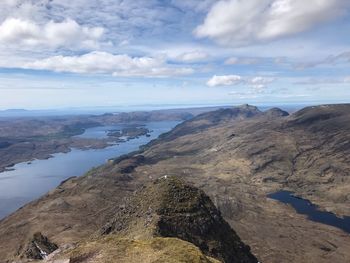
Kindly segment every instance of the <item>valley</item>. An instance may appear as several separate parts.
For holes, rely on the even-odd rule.
[[[263,112],[253,106],[245,105],[203,113],[178,125],[173,129],[135,152],[117,158],[105,165],[95,168],[82,176],[69,179],[63,182],[55,189],[11,215],[0,221],[0,253],[6,259],[11,259],[22,254],[24,246],[35,232],[41,232],[59,246],[70,244],[74,246],[78,241],[91,239],[116,213],[128,207],[128,199],[142,186],[160,178],[177,177],[201,189],[209,196],[224,218],[245,244],[249,245],[253,254],[262,262],[348,262],[350,258],[350,238],[349,234],[335,227],[311,221],[305,215],[299,214],[290,206],[268,198],[268,194],[281,190],[287,190],[314,203],[322,210],[331,212],[339,216],[349,216],[349,179],[350,105],[344,104],[308,107],[290,115],[279,109],[273,109]]]
[[[15,164],[23,162],[29,162],[35,159],[47,159],[56,153],[67,153],[73,148],[85,150],[88,149],[101,149],[107,147],[112,144],[120,142],[119,137],[125,136],[135,138],[139,136],[144,135],[148,132],[137,126],[137,123],[142,123],[154,121],[174,120],[177,121],[188,119],[193,115],[187,111],[181,110],[170,110],[147,112],[137,112],[97,115],[91,115],[35,117],[0,118],[0,172],[11,169]],[[111,134],[102,138],[78,136],[83,134],[86,129],[118,124],[123,124],[123,128],[130,133]]]
[[[2,0],[0,8],[0,263],[350,263],[350,42],[347,36],[350,26],[350,0],[186,0],[135,0],[68,1],[64,0]]]
[[[89,147],[81,149],[77,148],[71,148],[68,152],[52,154],[49,159],[45,159],[41,160],[37,159],[30,162],[25,162],[19,163],[14,166],[10,170],[0,173],[0,219],[8,215],[27,203],[39,197],[54,188],[68,178],[82,175],[91,169],[106,163],[111,158],[138,150],[141,145],[143,145],[156,138],[161,134],[168,131],[180,122],[178,121],[159,121],[155,122],[147,122],[143,124],[139,123],[135,128],[130,124],[120,124],[112,126],[101,126],[94,128],[88,128],[79,137],[87,138],[87,141],[91,140],[104,140],[107,138],[111,128],[116,128],[127,131],[134,136],[125,136],[113,137],[113,141],[104,148],[94,149]],[[145,134],[146,130],[149,133]],[[133,134],[129,132],[133,131]]]

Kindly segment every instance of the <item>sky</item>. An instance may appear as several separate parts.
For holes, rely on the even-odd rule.
[[[248,103],[257,105],[350,102],[350,0],[344,0],[131,0],[1,0],[0,5],[0,109],[18,108],[33,109],[47,109],[73,107],[152,105],[211,105]]]

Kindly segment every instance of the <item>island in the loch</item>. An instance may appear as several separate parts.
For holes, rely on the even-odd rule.
[[[119,139],[120,141],[126,140],[134,139],[139,137],[140,136],[150,136],[149,134],[151,131],[145,127],[137,125],[131,125],[131,126],[124,128],[123,128],[120,130],[109,130],[107,134],[108,136]]]

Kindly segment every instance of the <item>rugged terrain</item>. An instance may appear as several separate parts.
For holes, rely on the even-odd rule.
[[[69,259],[74,262],[78,259],[82,262],[187,262],[224,262],[257,263],[257,259],[251,254],[249,247],[245,245],[222,217],[220,213],[207,195],[202,191],[175,177],[163,177],[141,187],[130,198],[124,198],[123,205],[115,208],[115,214],[111,218],[92,239],[81,243],[76,247],[62,252],[58,251],[51,257],[50,262],[57,262],[58,259],[65,260]],[[130,250],[143,256],[132,256]]]
[[[58,188],[14,213],[0,222],[0,255],[5,259],[20,255],[24,248],[35,232],[42,232],[58,245],[71,244],[91,236],[107,221],[115,215],[115,206],[123,206],[124,198],[133,195],[134,191],[144,184],[164,176],[176,176],[194,184],[208,194],[221,211],[223,217],[251,249],[261,262],[350,262],[350,235],[336,228],[313,222],[298,214],[290,207],[267,198],[267,194],[280,189],[289,189],[319,205],[321,209],[330,211],[340,215],[350,215],[349,203],[350,199],[350,105],[326,105],[306,108],[291,115],[278,109],[262,112],[251,106],[245,105],[237,108],[224,109],[200,115],[179,125],[175,129],[149,144],[140,151],[117,159],[112,163],[93,170],[80,178],[72,178],[62,183]]]

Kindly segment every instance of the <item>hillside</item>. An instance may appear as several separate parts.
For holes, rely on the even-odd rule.
[[[225,219],[261,262],[348,262],[350,258],[350,236],[336,228],[310,221],[287,206],[267,198],[267,194],[280,189],[289,189],[317,204],[320,208],[334,212],[340,215],[350,215],[349,203],[350,177],[350,105],[328,105],[306,108],[289,116],[278,108],[264,113],[251,106],[244,105],[242,107],[205,113],[185,122],[136,153],[117,159],[113,162],[92,171],[82,177],[69,179],[45,196],[31,203],[0,222],[0,254],[8,258],[19,252],[35,232],[42,232],[58,245],[74,243],[90,236],[116,214],[115,208],[119,206],[123,207],[125,198],[131,197],[139,187],[163,176],[178,176],[191,183],[208,194]]]
[[[84,243],[78,247],[68,252],[64,255],[55,255],[50,259],[45,262],[50,263],[61,263],[78,262],[83,263],[87,262],[102,263],[110,262],[127,263],[133,262],[138,263],[164,262],[171,263],[219,263],[221,262],[202,253],[199,248],[188,242],[175,238],[154,238],[143,240],[122,239],[115,236],[116,235],[111,235],[104,238]]]
[[[85,242],[73,249],[56,254],[54,258],[69,259],[73,260],[86,257],[78,262],[111,262],[113,257],[113,262],[135,262],[137,257],[132,257],[131,252],[124,252],[129,250],[146,255],[144,261],[139,258],[139,262],[229,262],[256,263],[256,259],[250,252],[250,248],[244,244],[223,218],[210,199],[204,192],[175,177],[163,177],[138,189],[131,197],[125,198],[122,206],[116,207],[115,214],[101,229],[92,241]]]

